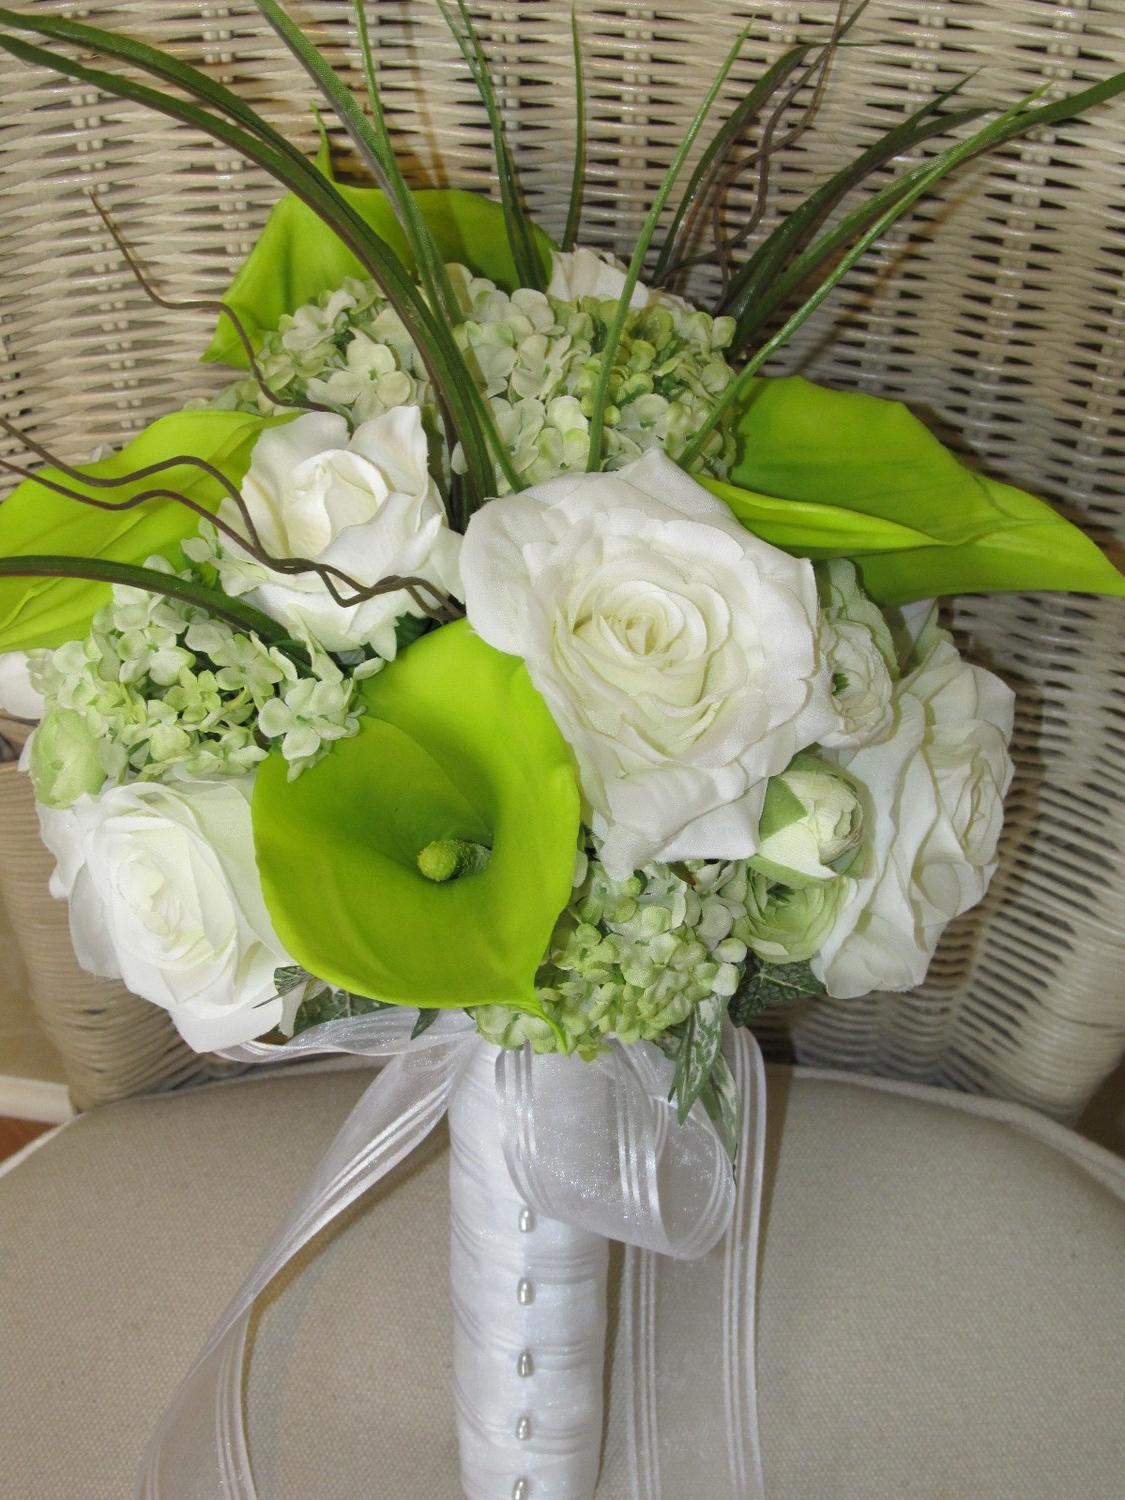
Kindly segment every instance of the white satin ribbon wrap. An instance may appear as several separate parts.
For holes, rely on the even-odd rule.
[[[700,1494],[711,1500],[763,1500],[754,1367],[756,1267],[764,1140],[764,1076],[759,1051],[746,1030],[728,1028],[724,1045],[744,1107],[736,1175],[713,1126],[699,1105],[681,1128],[668,1102],[672,1067],[654,1046],[612,1047],[596,1062],[502,1051],[496,1058],[494,1078],[504,1158],[515,1190],[534,1212],[627,1244],[618,1358],[625,1363],[633,1500],[680,1500]],[[138,1493],[146,1500],[257,1500],[245,1435],[242,1392],[247,1334],[254,1300],[307,1242],[413,1150],[439,1122],[485,1044],[463,1012],[444,1012],[422,1036],[411,1040],[412,1014],[389,1010],[312,1029],[286,1044],[285,1057],[336,1052],[390,1058],[355,1106],[298,1202],[231,1303],[168,1408],[145,1453]],[[278,1060],[276,1047],[252,1044],[226,1053],[248,1061]],[[683,1380],[686,1349],[691,1349],[691,1381]]]

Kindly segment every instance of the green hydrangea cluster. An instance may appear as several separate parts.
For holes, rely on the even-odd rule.
[[[31,678],[46,700],[46,713],[33,741],[31,768],[40,802],[63,807],[85,792],[96,793],[106,782],[235,776],[251,772],[277,740],[294,776],[321,756],[331,741],[356,733],[355,681],[382,665],[374,660],[347,674],[311,638],[304,642],[310,665],[300,671],[291,657],[185,603],[143,590],[115,585],[110,602],[95,615],[87,637],[32,656]],[[150,557],[147,567],[170,573],[174,571],[164,559]]]
[[[547,961],[540,972],[537,996],[554,1027],[540,1018],[499,1006],[478,1007],[474,1013],[480,1034],[497,1045],[516,1048],[529,1041],[536,1052],[566,1051],[592,1058],[609,1041],[653,1040],[687,1018],[693,1007],[711,995],[733,996],[748,947],[733,931],[746,912],[749,874],[746,862],[652,864],[625,881],[613,881],[598,861],[585,862],[571,901],[557,925]]]
[[[592,297],[569,303],[527,288],[508,294],[457,264],[447,268],[465,319],[454,333],[488,401],[519,477],[529,485],[585,468],[589,445],[589,426],[608,328],[618,304]],[[351,280],[283,320],[265,339],[259,358],[263,376],[277,395],[331,406],[357,425],[401,404],[418,403],[428,414],[428,429],[437,431],[430,384],[422,360],[399,318],[372,283]],[[646,308],[630,309],[609,382],[602,467],[617,469],[656,446],[675,452],[695,432],[734,373],[722,354],[733,334],[733,319],[710,317],[675,298],[659,296]],[[219,395],[218,406],[266,412],[277,411],[252,378],[243,378]],[[708,472],[724,477],[734,459],[734,436],[721,428],[711,434],[701,460]],[[457,449],[441,458],[457,472],[464,464]]]

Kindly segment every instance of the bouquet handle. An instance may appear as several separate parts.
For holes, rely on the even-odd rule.
[[[451,1277],[454,1318],[454,1388],[465,1500],[592,1500],[597,1479],[602,1435],[608,1242],[602,1235],[535,1214],[521,1199],[509,1175],[502,1148],[501,1115],[495,1083],[496,1047],[481,1045],[463,1076],[450,1102]]]

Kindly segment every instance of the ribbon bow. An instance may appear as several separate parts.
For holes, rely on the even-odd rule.
[[[620,1343],[627,1373],[629,1452],[634,1500],[668,1500],[703,1492],[712,1500],[763,1500],[754,1369],[755,1278],[764,1137],[764,1076],[759,1051],[747,1032],[728,1028],[725,1047],[743,1105],[741,1137],[735,1171],[712,1123],[698,1104],[681,1127],[669,1102],[671,1064],[652,1045],[613,1046],[593,1062],[523,1052],[499,1052],[494,1070],[506,1166],[520,1195],[535,1212],[625,1242]],[[420,1037],[409,1036],[413,1016],[397,1009],[310,1028],[287,1044],[283,1055],[346,1053],[391,1059],[361,1096],[297,1203],[224,1313],[162,1419],[144,1455],[139,1492],[144,1500],[256,1500],[242,1410],[243,1366],[254,1300],[307,1242],[418,1146],[442,1118],[467,1066],[483,1042],[464,1012],[444,1012]],[[677,1350],[685,1334],[676,1324],[690,1276],[694,1303],[704,1276],[714,1322],[707,1335],[716,1356],[693,1365],[689,1414],[674,1358],[662,1360],[661,1349]],[[247,1061],[277,1061],[279,1048],[253,1042],[223,1055]],[[693,1429],[690,1445],[673,1441],[687,1423]]]

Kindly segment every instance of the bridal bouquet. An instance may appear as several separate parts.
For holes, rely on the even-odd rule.
[[[582,189],[581,123],[567,233],[557,247],[525,215],[483,48],[466,5],[446,11],[492,124],[501,199],[407,188],[387,136],[362,4],[355,10],[370,99],[366,112],[276,0],[256,1],[341,119],[377,186],[338,183],[325,146],[311,163],[240,97],[174,56],[78,22],[0,8],[0,47],[203,128],[274,174],[288,190],[222,303],[209,358],[244,371],[214,400],[162,418],[118,452],[76,469],[24,440],[51,467],[29,474],[0,509],[0,646],[43,701],[26,757],[80,962],[167,1009],[190,1046],[251,1056],[338,1048],[393,1056],[349,1163],[381,1139],[360,1187],[403,1154],[391,1136],[411,1110],[452,1113],[458,1392],[466,1493],[483,1497],[593,1494],[599,1444],[606,1237],[690,1260],[751,1232],[740,1204],[753,1190],[755,1061],[744,1028],[763,1007],[823,993],[844,998],[919,985],[946,924],[980,900],[993,873],[1010,766],[1013,694],[996,675],[963,659],[929,600],[956,591],[1067,589],[1125,596],[1125,583],[1092,543],[1037,499],[961,466],[902,406],[758,373],[870,245],[959,162],[1033,127],[1078,113],[1125,89],[1122,77],[1063,100],[1024,99],[1000,113],[940,95],[826,182],[739,261],[719,231],[723,292],[705,311],[670,289],[693,259],[702,212],[767,108],[757,162],[801,90],[814,97],[856,14],[777,60],[701,149],[695,149],[744,39],[739,37],[686,133],[627,264],[577,245]],[[180,1421],[238,1319],[342,1186],[329,1172],[280,1260],[267,1260],[187,1383]],[[902,167],[847,212],[841,206],[866,175],[966,126],[952,144]],[[179,1493],[158,1442],[145,1493]],[[209,1493],[249,1495],[220,1466]],[[107,230],[145,281],[106,208]]]

